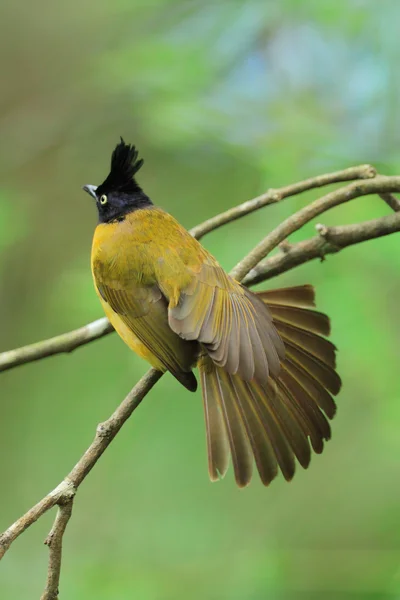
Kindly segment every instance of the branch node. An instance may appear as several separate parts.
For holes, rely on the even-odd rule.
[[[324,245],[321,249],[321,255],[325,256],[326,253],[332,253],[341,250],[341,245],[337,243],[334,228],[330,228],[323,224],[317,224],[315,227],[319,235],[324,241]]]
[[[283,196],[278,189],[271,188],[267,190],[267,194],[271,202],[273,202],[273,203],[281,201],[283,198]]]
[[[278,246],[279,249],[285,254],[286,254],[291,250],[292,246],[287,240],[283,240]]]
[[[329,229],[326,225],[319,223],[315,225],[315,228],[319,235],[325,239],[327,239],[329,235]]]
[[[71,487],[64,492],[57,503],[57,505],[61,507],[69,503],[75,497],[77,490],[77,489],[71,482]]]
[[[315,228],[323,242],[323,244],[319,250],[319,254],[320,262],[324,262],[326,260],[325,255],[330,252],[332,247],[336,247],[339,251],[339,247],[337,247],[330,241],[330,231],[328,227],[323,224],[319,223],[315,225]]]
[[[98,425],[96,429],[96,435],[100,438],[109,438],[111,435],[111,429],[110,425],[107,421],[99,424]]]
[[[360,173],[360,178],[365,179],[369,179],[373,178],[377,176],[377,172],[376,168],[369,164],[367,164],[362,166],[362,169]]]
[[[77,489],[73,482],[67,477],[48,495],[56,499],[53,505],[56,504],[60,506],[67,503],[73,499],[77,491]]]

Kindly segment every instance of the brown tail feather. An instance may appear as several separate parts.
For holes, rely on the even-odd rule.
[[[260,477],[264,485],[268,485],[275,477],[278,471],[278,467],[273,448],[272,443],[273,436],[271,436],[270,416],[264,413],[259,405],[253,400],[253,396],[248,388],[248,384],[236,376],[229,376],[235,389],[237,402],[240,407],[241,414],[251,446]],[[220,376],[224,377],[223,372]]]
[[[324,414],[330,418],[334,417],[336,406],[331,395],[339,392],[341,381],[335,370],[335,346],[320,335],[328,335],[330,328],[329,317],[314,310],[314,290],[310,285],[263,292],[259,294],[260,299],[267,304],[286,349],[286,357],[275,380],[270,378],[265,386],[259,385],[255,380],[245,381],[237,374],[233,375],[214,364],[208,356],[202,356],[199,362],[200,376],[203,393],[206,424],[210,479],[215,480],[224,475],[231,453],[236,481],[241,488],[251,482],[253,454],[262,483],[267,486],[277,474],[278,466],[287,480],[292,479],[295,469],[295,457],[304,468],[308,467],[311,456],[309,441],[315,453],[322,453],[325,440],[330,440],[330,426]]]
[[[307,388],[300,382],[298,378],[294,378],[286,363],[282,367],[282,372],[280,376],[280,380],[287,388],[290,392],[296,404],[300,406],[303,413],[306,416],[310,430],[310,437],[312,441],[311,432],[313,429],[316,435],[321,440],[329,440],[331,436],[331,432],[329,423],[324,415],[320,410],[317,404]],[[315,442],[319,448],[320,443],[315,439]]]
[[[315,307],[315,292],[313,286],[306,284],[307,285],[293,287],[281,288],[270,290],[266,290],[256,293],[270,308],[273,305],[291,306],[296,307],[311,308]]]
[[[229,446],[226,429],[221,410],[217,401],[219,394],[218,384],[213,363],[210,361],[206,362],[201,358],[199,364],[200,378],[202,390],[205,416],[207,441],[209,471],[210,479],[215,481],[224,476],[228,467],[229,461]]]
[[[315,307],[315,293],[314,288],[310,285],[263,291],[257,294],[268,307],[278,330],[278,323],[288,324],[318,335],[330,335],[330,321],[328,316],[312,309]]]
[[[289,374],[282,369],[282,373],[279,382],[279,386],[284,389],[286,393],[286,397],[290,399],[291,407],[296,419],[306,435],[309,436],[313,450],[317,453],[321,453],[324,446],[324,439],[329,439],[330,435],[330,428],[328,423],[323,415],[313,404],[313,402],[302,387],[295,381],[291,378]]]
[[[309,285],[261,292],[259,295],[267,305],[271,312],[275,312],[274,323],[285,345],[286,351],[286,359],[281,366],[306,392],[316,406],[322,409],[329,418],[333,418],[336,411],[336,406],[331,394],[335,395],[339,392],[341,385],[340,376],[335,372],[336,360],[335,352],[336,348],[331,342],[320,336],[330,334],[330,322],[328,316],[311,309],[315,308],[315,293],[313,287]]]
[[[336,348],[331,342],[313,333],[297,327],[283,323],[276,323],[276,326],[284,343],[288,342],[293,344],[300,349],[312,355],[330,368],[334,369],[336,365],[336,358],[335,354]]]
[[[316,407],[322,409],[328,417],[332,419],[336,411],[336,406],[332,397],[329,393],[318,380],[314,378],[312,373],[308,372],[307,369],[296,363],[288,357],[282,364],[282,371],[286,371],[307,393]]]

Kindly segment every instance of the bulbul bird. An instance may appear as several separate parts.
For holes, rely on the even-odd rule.
[[[335,370],[335,346],[323,337],[329,335],[331,325],[327,316],[314,310],[314,289],[309,285],[253,293],[228,275],[213,256],[170,215],[154,205],[134,178],[142,165],[135,146],[127,144],[121,139],[112,154],[110,173],[100,186],[87,185],[82,188],[94,198],[98,212],[98,221],[93,240],[91,262],[95,288],[106,315],[124,342],[159,371],[168,371],[188,390],[194,392],[198,384],[192,369],[198,366],[204,405],[210,479],[214,481],[225,475],[231,454],[235,478],[239,487],[247,486],[251,479],[254,460],[263,485],[268,485],[276,476],[279,468],[287,481],[291,480],[295,471],[295,457],[303,468],[308,468],[312,448],[317,454],[322,452],[325,440],[330,440],[331,432],[328,420],[334,416],[336,408],[332,396],[339,392],[341,381]]]

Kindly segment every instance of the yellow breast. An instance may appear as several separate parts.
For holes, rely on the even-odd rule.
[[[165,368],[162,364],[135,335],[125,324],[118,314],[113,311],[109,304],[104,301],[98,292],[97,292],[104,311],[107,317],[116,331],[129,348],[142,358],[149,362],[153,367],[165,373]]]
[[[94,263],[96,262],[96,271],[103,272],[104,278],[108,279],[112,278],[114,285],[123,288],[126,283],[139,277],[143,280],[152,281],[151,268],[151,263],[145,260],[143,249],[148,239],[147,228],[143,227],[141,221],[133,218],[118,222],[98,225],[94,234],[91,259],[92,271],[96,292],[99,298],[106,316],[125,343],[137,354],[146,360],[155,368],[164,372],[165,368],[161,363],[136,336],[120,317],[101,296],[98,291],[96,278],[93,269]]]

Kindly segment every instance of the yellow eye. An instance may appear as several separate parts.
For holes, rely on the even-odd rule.
[[[106,195],[102,195],[100,198],[100,203],[101,205],[105,205],[107,202],[107,197]]]

